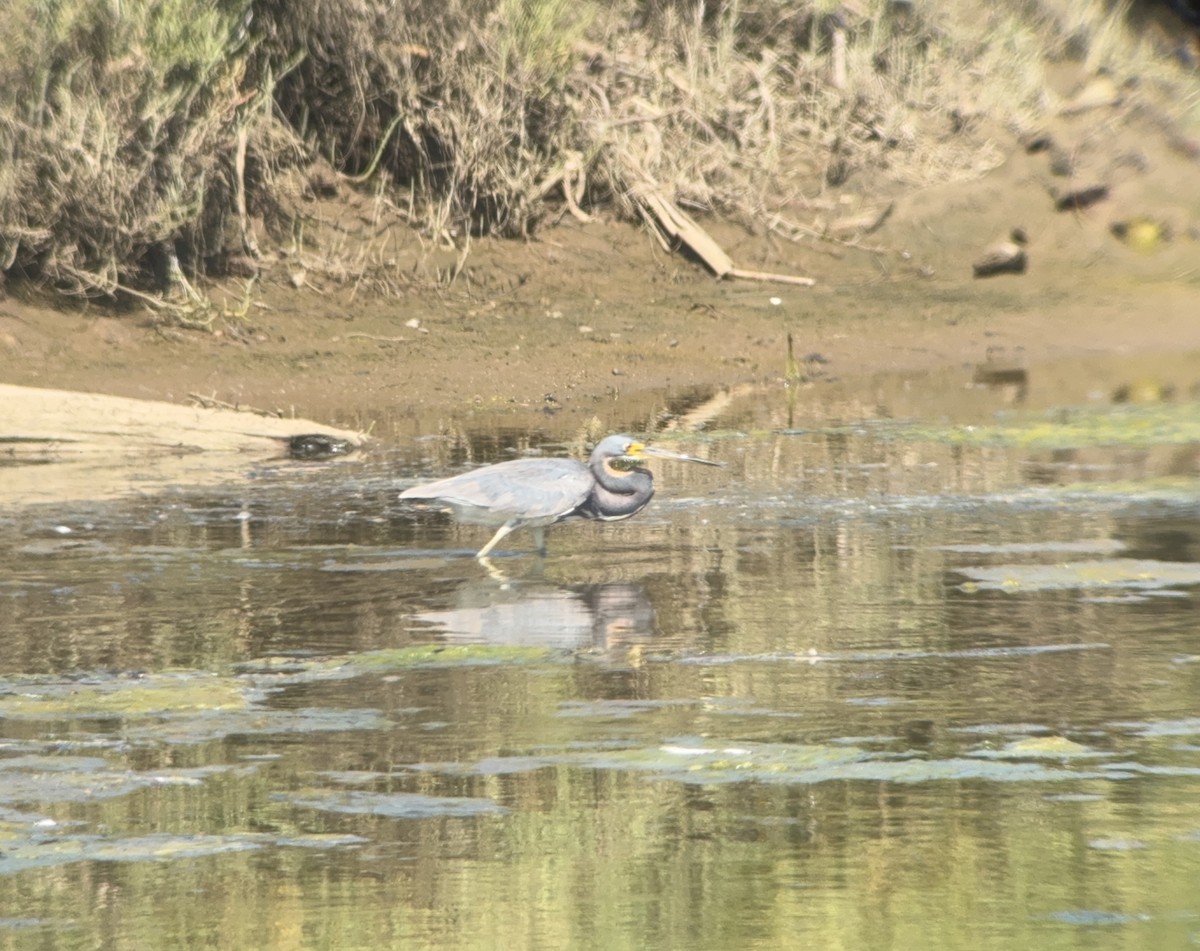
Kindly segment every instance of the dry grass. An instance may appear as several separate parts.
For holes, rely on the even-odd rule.
[[[1025,132],[1054,108],[1044,76],[1045,63],[1072,56],[1092,71],[1129,65],[1176,89],[1181,113],[1196,111],[1196,84],[1150,55],[1123,25],[1125,12],[1100,1],[1042,0],[998,7],[980,0],[934,8],[880,0],[814,0],[786,5],[769,0],[320,0],[299,5],[277,0],[227,0],[199,7],[184,0],[133,0],[120,4],[17,0],[0,26],[0,209],[0,269],[46,282],[67,293],[116,295],[186,285],[180,276],[209,273],[231,255],[257,255],[254,222],[286,243],[297,231],[300,186],[285,172],[318,157],[386,202],[402,202],[431,247],[481,234],[528,235],[549,216],[606,206],[636,217],[638,187],[650,186],[687,209],[711,212],[793,238],[820,239],[836,199],[979,174],[1000,158],[995,131]],[[345,275],[358,281],[382,248],[346,249]]]

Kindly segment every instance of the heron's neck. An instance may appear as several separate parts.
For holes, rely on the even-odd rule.
[[[647,470],[640,468],[625,470],[619,475],[606,471],[603,478],[599,478],[582,510],[585,517],[606,520],[620,520],[634,515],[649,503],[654,493],[653,478]]]

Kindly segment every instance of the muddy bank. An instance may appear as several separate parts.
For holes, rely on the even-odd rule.
[[[601,217],[583,225],[570,217],[527,242],[476,240],[456,280],[437,282],[437,268],[454,266],[458,252],[430,253],[396,222],[383,224],[395,246],[390,271],[425,275],[399,294],[373,294],[370,281],[338,282],[313,273],[294,281],[302,262],[279,253],[267,263],[245,315],[215,320],[209,333],[157,325],[144,313],[117,314],[95,305],[69,310],[13,295],[0,303],[0,381],[187,403],[199,397],[360,430],[385,417],[394,430],[373,435],[399,439],[499,414],[515,426],[598,417],[602,426],[633,396],[745,385],[783,386],[788,371],[786,337],[792,334],[806,385],[801,400],[821,401],[827,388],[869,389],[871,378],[898,374],[902,385],[922,385],[917,375],[942,368],[965,372],[987,360],[1026,368],[1082,356],[1144,357],[1135,373],[1154,375],[1155,355],[1200,350],[1200,193],[1196,159],[1150,119],[1126,122],[1102,147],[1094,139],[1095,114],[1063,120],[1052,132],[1057,149],[1072,147],[1112,189],[1093,206],[1063,210],[1056,204],[1050,157],[1013,140],[1001,166],[977,181],[900,195],[880,229],[850,244],[831,241],[790,243],[704,222],[741,267],[813,276],[815,288],[713,279],[686,255],[665,253],[645,231]],[[978,280],[971,266],[988,245],[1016,228],[1026,235],[1027,271]],[[346,241],[374,241],[368,197],[345,191],[332,210],[348,228]],[[1140,250],[1119,239],[1112,225],[1140,216],[1167,223],[1170,239]],[[236,299],[241,286],[213,289],[213,300]],[[1096,386],[1120,385],[1120,368]],[[1134,149],[1141,158],[1118,163]],[[1195,381],[1170,380],[1178,390]]]
[[[1127,355],[1200,349],[1200,293],[1194,284],[1164,280],[1138,281],[1117,270],[1058,271],[976,282],[967,274],[840,282],[827,280],[811,290],[713,281],[688,262],[659,253],[644,236],[615,224],[558,228],[543,243],[487,247],[479,252],[473,289],[410,295],[394,300],[353,301],[344,293],[278,292],[267,295],[236,336],[154,328],[135,315],[50,310],[10,300],[0,306],[0,344],[6,352],[4,382],[181,402],[198,396],[357,428],[362,413],[410,416],[424,428],[445,417],[571,410],[604,416],[606,402],[644,390],[782,383],[787,369],[786,334],[794,335],[797,358],[819,353],[805,370],[817,387],[831,381],[1008,359],[1024,366],[1080,355]]]

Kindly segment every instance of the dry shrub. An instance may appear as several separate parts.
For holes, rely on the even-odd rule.
[[[996,56],[986,71],[979,60],[1006,31],[997,28],[1004,15],[972,6],[975,17],[948,29],[944,19],[935,25],[922,19],[920,11],[895,3],[779,5],[766,2],[704,6],[659,1],[648,48],[644,37],[628,34],[616,54],[626,63],[643,62],[641,69],[625,68],[624,95],[608,96],[613,158],[608,170],[614,182],[628,179],[630,169],[662,185],[681,202],[791,235],[813,234],[787,218],[831,207],[833,196],[846,190],[856,194],[978,175],[1000,158],[984,138],[974,135],[964,116],[984,113],[1001,125],[1021,126],[1037,107],[1040,72],[1030,71],[1034,48]],[[1004,97],[982,107],[979,98],[1002,88]]]
[[[305,59],[278,83],[276,97],[282,111],[301,136],[339,168],[353,173],[374,167],[379,155],[396,180],[412,184],[427,200],[431,226],[437,230],[465,220],[473,230],[523,235],[541,212],[537,184],[579,134],[564,82],[573,62],[572,43],[586,28],[591,5],[573,0],[495,0],[418,0],[405,4],[358,0],[317,0],[300,10],[283,2],[259,6],[274,26],[278,50],[305,49]]]
[[[276,99],[296,130],[338,167],[351,171],[374,168],[376,161],[423,198],[424,225],[438,235],[464,222],[472,231],[527,235],[564,196],[638,215],[638,189],[650,186],[673,201],[795,236],[815,233],[788,217],[831,205],[824,192],[845,188],[870,192],[874,177],[912,185],[978,174],[999,160],[999,151],[969,133],[972,117],[983,114],[1013,126],[1027,125],[1038,107],[1041,77],[1036,58],[1045,47],[1032,26],[1021,31],[1016,15],[972,2],[968,15],[927,23],[916,8],[886,0],[781,4],[771,0],[623,0],[413,0],[405,5],[376,0],[317,0],[300,11],[276,1],[277,6],[255,8],[272,22],[278,50],[305,49],[308,56],[278,84]]]
[[[231,160],[239,119],[248,44],[244,26],[249,0],[196,5],[185,0],[100,5],[86,0],[13,0],[0,26],[0,190],[0,267],[44,278],[70,294],[115,293],[123,279],[147,284],[173,261],[177,249],[203,255],[208,241],[204,229],[217,227],[232,205]]]
[[[177,259],[199,271],[246,241],[240,196],[251,214],[285,206],[284,181],[274,170],[320,156],[341,173],[407,187],[421,226],[441,238],[464,226],[473,233],[528,234],[556,207],[606,204],[631,217],[639,213],[638,190],[648,187],[685,207],[708,210],[792,237],[820,236],[822,211],[836,206],[836,195],[977,175],[1000,157],[989,136],[998,128],[1025,129],[1046,110],[1043,62],[1079,47],[1094,65],[1111,65],[1119,32],[1104,0],[1029,0],[1015,7],[978,1],[933,6],[890,0],[466,0],[214,0],[135,0],[112,5],[80,0],[12,0],[0,30],[0,165],[0,268],[41,276],[74,293],[153,285],[153,268]]]
[[[272,21],[278,50],[306,49],[306,59],[279,82],[276,98],[299,134],[343,170],[372,168],[382,149],[386,169],[426,197],[426,223],[435,233],[464,221],[474,230],[526,235],[547,212],[546,197],[559,198],[567,188],[596,203],[614,200],[628,215],[637,213],[631,189],[649,183],[682,203],[752,220],[844,183],[860,170],[891,166],[903,175],[910,171],[897,156],[935,150],[906,100],[922,69],[922,49],[933,43],[921,24],[897,23],[887,4],[860,15],[831,4],[648,2],[603,3],[590,0],[422,0],[400,5],[374,0],[319,0],[300,11],[283,4],[255,8]],[[836,31],[846,40],[847,79],[840,88],[830,84],[830,44]],[[933,163],[942,172],[961,161],[966,147]]]

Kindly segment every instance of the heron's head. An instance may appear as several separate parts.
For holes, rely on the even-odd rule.
[[[613,463],[622,460],[641,461],[649,457],[667,458],[719,466],[720,463],[695,457],[648,445],[630,436],[621,434],[607,436],[594,449],[591,456],[593,463],[599,462],[615,474],[622,474],[620,466],[614,466]]]
[[[635,463],[644,458],[647,448],[645,444],[627,435],[619,434],[608,436],[599,442],[591,453],[591,464],[594,471],[599,465],[614,478],[624,478],[636,467]]]

